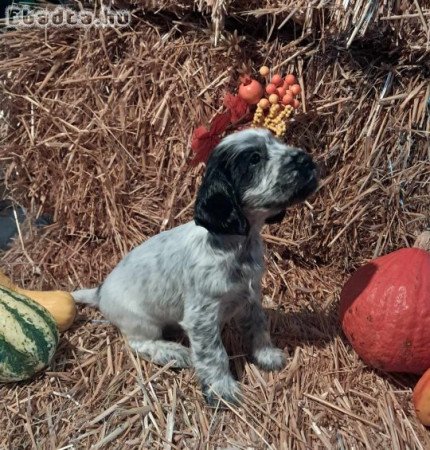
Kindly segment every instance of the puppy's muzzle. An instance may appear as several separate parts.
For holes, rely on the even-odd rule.
[[[311,156],[307,153],[303,151],[298,151],[291,155],[289,160],[282,168],[281,172],[285,178],[285,189],[293,190],[293,193],[290,199],[290,204],[294,204],[303,201],[317,189],[318,185],[318,170],[316,165]]]

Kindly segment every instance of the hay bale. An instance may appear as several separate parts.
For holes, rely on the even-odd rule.
[[[220,109],[223,90],[236,87],[238,71],[266,63],[284,72],[295,71],[304,90],[303,107],[285,139],[306,149],[319,161],[322,173],[321,190],[304,206],[293,208],[283,224],[263,230],[271,251],[264,286],[265,305],[272,310],[272,331],[278,344],[290,352],[290,366],[278,375],[263,375],[237,357],[232,363],[244,383],[248,399],[244,413],[228,412],[216,415],[204,408],[192,371],[175,373],[135,359],[113,326],[97,322],[101,317],[87,309],[63,341],[51,372],[30,384],[0,387],[0,395],[8,406],[0,415],[0,428],[14,430],[0,439],[0,447],[25,448],[35,441],[43,448],[73,446],[159,446],[163,442],[180,448],[231,445],[277,448],[332,447],[340,442],[347,447],[368,444],[387,449],[395,438],[403,447],[430,441],[428,436],[409,416],[408,394],[413,378],[385,378],[366,369],[338,335],[336,304],[340,286],[350,270],[365,260],[409,244],[429,221],[429,175],[428,140],[430,125],[427,106],[430,90],[421,51],[410,52],[412,38],[400,41],[386,29],[376,35],[357,36],[349,50],[340,11],[297,4],[293,22],[268,40],[264,15],[278,16],[266,4],[259,13],[252,3],[229,2],[226,25],[217,47],[197,14],[171,22],[167,15],[150,13],[134,21],[132,30],[28,30],[5,33],[0,44],[0,98],[8,126],[0,150],[0,160],[9,194],[35,215],[50,212],[57,222],[38,235],[32,229],[2,258],[2,268],[31,288],[68,288],[98,284],[125,252],[153,234],[191,219],[195,194],[203,169],[190,167],[189,138],[194,127],[207,122]],[[232,354],[242,354],[234,333],[226,333]],[[292,3],[275,6],[289,16]],[[233,34],[239,20],[247,24],[238,35]],[[319,25],[311,33],[305,32],[309,23]]]
[[[335,42],[328,42],[322,47],[276,41],[268,45],[259,41],[242,41],[236,48],[227,38],[220,47],[212,48],[209,35],[185,23],[181,33],[160,21],[150,25],[143,20],[135,24],[134,32],[118,33],[112,29],[80,36],[78,31],[54,31],[47,42],[42,32],[25,33],[27,47],[23,52],[19,44],[24,35],[18,32],[8,34],[3,47],[2,81],[7,93],[4,103],[11,127],[0,156],[8,161],[7,183],[14,194],[34,210],[47,209],[57,221],[56,240],[69,242],[69,250],[61,249],[66,265],[55,265],[51,277],[62,280],[74,273],[74,284],[100,281],[100,271],[89,276],[88,269],[80,265],[72,270],[78,256],[88,254],[88,248],[105,255],[102,262],[92,261],[91,267],[107,265],[103,273],[131,247],[156,232],[190,218],[198,173],[188,166],[188,141],[193,128],[209,119],[218,108],[223,90],[234,84],[241,65],[256,65],[266,61],[282,70],[296,70],[305,89],[303,110],[287,138],[290,142],[304,147],[319,160],[325,172],[321,190],[311,208],[293,210],[288,221],[276,232],[299,249],[339,268],[346,268],[409,242],[426,220],[427,202],[426,164],[427,146],[426,79],[424,67],[406,67],[393,76],[384,59],[365,46],[350,51],[338,49]],[[401,68],[410,58],[398,49],[396,56]],[[57,260],[58,245],[48,246],[53,253],[45,261]],[[40,56],[36,60],[32,54],[37,50]],[[416,219],[406,228],[410,217]]]
[[[304,36],[322,39],[335,36],[339,44],[345,44],[348,48],[356,41],[362,39],[378,39],[390,33],[396,45],[407,46],[410,52],[419,54],[423,59],[428,49],[428,39],[430,10],[428,6],[416,1],[381,2],[377,0],[337,0],[333,2],[315,2],[291,0],[191,0],[180,2],[165,0],[156,2],[136,0],[130,3],[145,10],[158,13],[167,12],[183,16],[192,12],[197,12],[212,22],[216,43],[224,29],[225,20],[239,28],[246,27],[264,28],[268,38],[278,34],[288,27],[294,27],[297,33]]]

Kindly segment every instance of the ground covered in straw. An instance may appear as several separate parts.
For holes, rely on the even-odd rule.
[[[417,377],[377,373],[363,364],[345,340],[338,326],[337,307],[340,288],[350,272],[365,260],[413,243],[415,236],[430,224],[429,102],[429,9],[412,2],[350,2],[218,2],[149,2],[145,11],[136,9],[132,28],[88,30],[69,29],[9,31],[0,41],[0,94],[4,120],[0,151],[0,166],[9,197],[25,206],[34,218],[44,212],[52,214],[56,223],[40,231],[24,224],[21,237],[1,258],[0,268],[26,287],[71,289],[97,284],[130,248],[158,232],[189,220],[204,167],[191,168],[189,139],[194,127],[209,120],[219,110],[224,89],[234,88],[240,72],[257,69],[263,63],[297,75],[303,90],[302,107],[287,135],[287,141],[307,149],[321,165],[322,181],[318,193],[306,204],[292,209],[282,225],[264,228],[268,270],[264,280],[264,304],[270,317],[273,340],[289,354],[288,366],[280,373],[266,375],[245,361],[235,329],[224,332],[232,368],[243,384],[246,400],[242,407],[218,412],[205,406],[193,371],[157,367],[135,357],[119,333],[96,312],[82,307],[74,326],[64,334],[51,367],[32,381],[0,386],[0,449],[110,448],[117,449],[247,448],[270,449],[430,448],[430,434],[416,421],[411,404],[411,390]]]

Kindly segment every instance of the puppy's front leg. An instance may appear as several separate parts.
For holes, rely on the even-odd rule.
[[[249,303],[247,303],[237,316],[237,321],[242,330],[245,339],[245,343],[250,347],[251,354],[253,361],[260,368],[267,371],[281,370],[286,365],[286,358],[284,352],[280,349],[273,346],[271,340],[266,316],[261,306],[259,298],[251,298]]]
[[[192,352],[192,358],[197,375],[202,385],[203,392],[209,404],[215,405],[218,402],[216,397],[218,396],[230,403],[237,404],[240,399],[240,391],[238,383],[234,380],[230,372],[228,356],[223,344],[221,337],[221,329],[219,317],[219,301],[214,299],[204,300],[194,299],[186,305],[184,319],[181,324],[186,331],[190,340]]]

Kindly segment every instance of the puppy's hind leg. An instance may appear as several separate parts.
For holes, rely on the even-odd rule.
[[[134,333],[128,337],[129,346],[138,353],[143,358],[158,365],[163,366],[174,360],[173,367],[180,368],[190,367],[191,363],[191,354],[188,348],[176,342],[166,341],[162,339],[162,328],[155,324],[146,323],[144,328],[141,328],[138,333]]]

